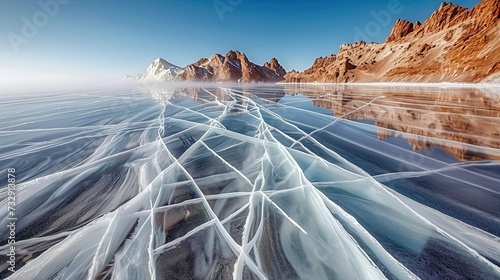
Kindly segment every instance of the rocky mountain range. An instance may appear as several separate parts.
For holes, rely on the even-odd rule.
[[[136,79],[141,80],[172,81],[170,80],[181,81],[196,81],[219,82],[276,82],[283,81],[286,73],[285,69],[281,66],[276,58],[273,58],[268,62],[261,66],[250,61],[245,54],[238,51],[231,50],[224,56],[219,54],[215,54],[209,58],[203,58],[198,61],[183,68],[174,65],[161,58],[159,58],[152,62],[145,74],[136,76]]]
[[[352,44],[342,44],[338,53],[316,59],[310,68],[302,72],[293,70],[287,73],[275,57],[261,66],[250,61],[245,54],[238,51],[229,51],[225,56],[215,54],[209,58],[203,58],[183,68],[172,64],[160,58],[151,63],[146,73],[127,77],[134,80],[232,82],[277,82],[300,83],[324,82],[331,83],[366,82],[423,82],[500,83],[500,0],[483,0],[471,9],[445,2],[423,23],[398,19],[391,32],[384,43],[368,43],[363,41]]]
[[[362,41],[357,43],[341,45],[338,54],[317,58],[311,67],[303,72],[292,71],[284,75],[287,82],[442,82],[466,82],[470,83],[487,82],[500,82],[500,0],[483,0],[470,10],[453,4],[444,2],[424,23],[417,22],[413,23],[403,20],[398,20],[384,43],[367,43]]]

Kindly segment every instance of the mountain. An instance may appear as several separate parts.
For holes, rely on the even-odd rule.
[[[139,80],[149,80],[166,81],[175,79],[177,77],[178,73],[182,71],[183,69],[161,58],[158,58],[152,62],[146,71],[142,76],[137,75]]]
[[[367,43],[363,41],[353,44],[343,44],[336,55],[317,58],[311,67],[303,72],[292,71],[286,74],[285,78],[287,82],[466,82],[470,83],[485,82],[500,82],[500,26],[499,22],[500,14],[500,0],[483,0],[470,10],[453,4],[444,2],[424,23],[417,22],[413,23],[403,20],[398,20],[384,43]]]
[[[230,51],[224,56],[219,54],[215,54],[208,59],[204,58],[193,64],[187,66],[179,76],[179,80],[198,80],[224,82],[276,82],[284,80],[285,71],[276,58],[271,59],[271,61],[266,63],[262,66],[257,65],[249,60],[245,54],[238,51]]]
[[[169,80],[192,81],[229,82],[274,82],[283,81],[286,73],[285,69],[281,66],[275,57],[261,66],[250,61],[245,54],[238,51],[230,51],[224,56],[219,54],[215,54],[209,58],[203,58],[194,63],[182,68],[174,65],[160,58],[154,61],[149,67],[141,79],[146,80],[169,81]]]

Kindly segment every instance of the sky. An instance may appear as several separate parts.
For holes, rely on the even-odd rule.
[[[381,1],[363,0],[312,0],[306,1],[262,0],[35,0],[0,0],[0,82],[14,81],[19,83],[54,78],[68,79],[81,76],[108,79],[122,79],[125,75],[144,72],[151,61],[159,57],[182,67],[195,62],[202,57],[209,57],[215,53],[225,54],[230,50],[238,50],[247,54],[250,60],[261,65],[273,57],[277,58],[287,71],[294,69],[302,71],[310,67],[317,57],[330,55],[337,52],[341,44],[363,40],[378,42],[384,41],[398,18],[424,22],[439,6],[442,1],[426,0],[385,0]],[[478,0],[455,0],[454,3],[470,8],[477,4]]]

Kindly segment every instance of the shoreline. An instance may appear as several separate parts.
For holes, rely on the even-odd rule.
[[[490,87],[496,88],[496,87],[500,88],[500,83],[454,83],[450,82],[432,83],[417,83],[395,82],[369,82],[359,83],[355,82],[351,83],[336,83],[322,82],[298,83],[278,82],[277,85],[318,85],[322,86],[327,85],[332,85],[355,86],[387,86],[410,87],[487,87],[492,88]]]

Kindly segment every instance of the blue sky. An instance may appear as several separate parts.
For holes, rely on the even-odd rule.
[[[153,59],[160,57],[180,66],[195,62],[202,57],[208,57],[215,53],[225,54],[228,50],[235,49],[245,52],[252,61],[261,64],[276,56],[287,70],[303,70],[309,67],[316,57],[336,53],[341,44],[355,42],[357,30],[368,31],[371,41],[379,42],[385,40],[397,18],[424,21],[439,6],[441,1],[394,0],[374,1],[356,0],[305,1],[225,0],[173,0],[169,1],[151,0],[42,0],[38,1],[18,0],[0,0],[0,73],[5,78],[16,73],[48,73],[53,76],[85,75],[115,78],[144,71]],[[477,4],[477,0],[456,0],[453,2],[469,8]],[[375,14],[388,14],[380,11],[389,11],[389,23],[383,18],[377,22]],[[45,10],[40,3],[51,4]],[[27,26],[31,24],[36,28],[35,32]],[[389,9],[391,3],[398,8]]]

